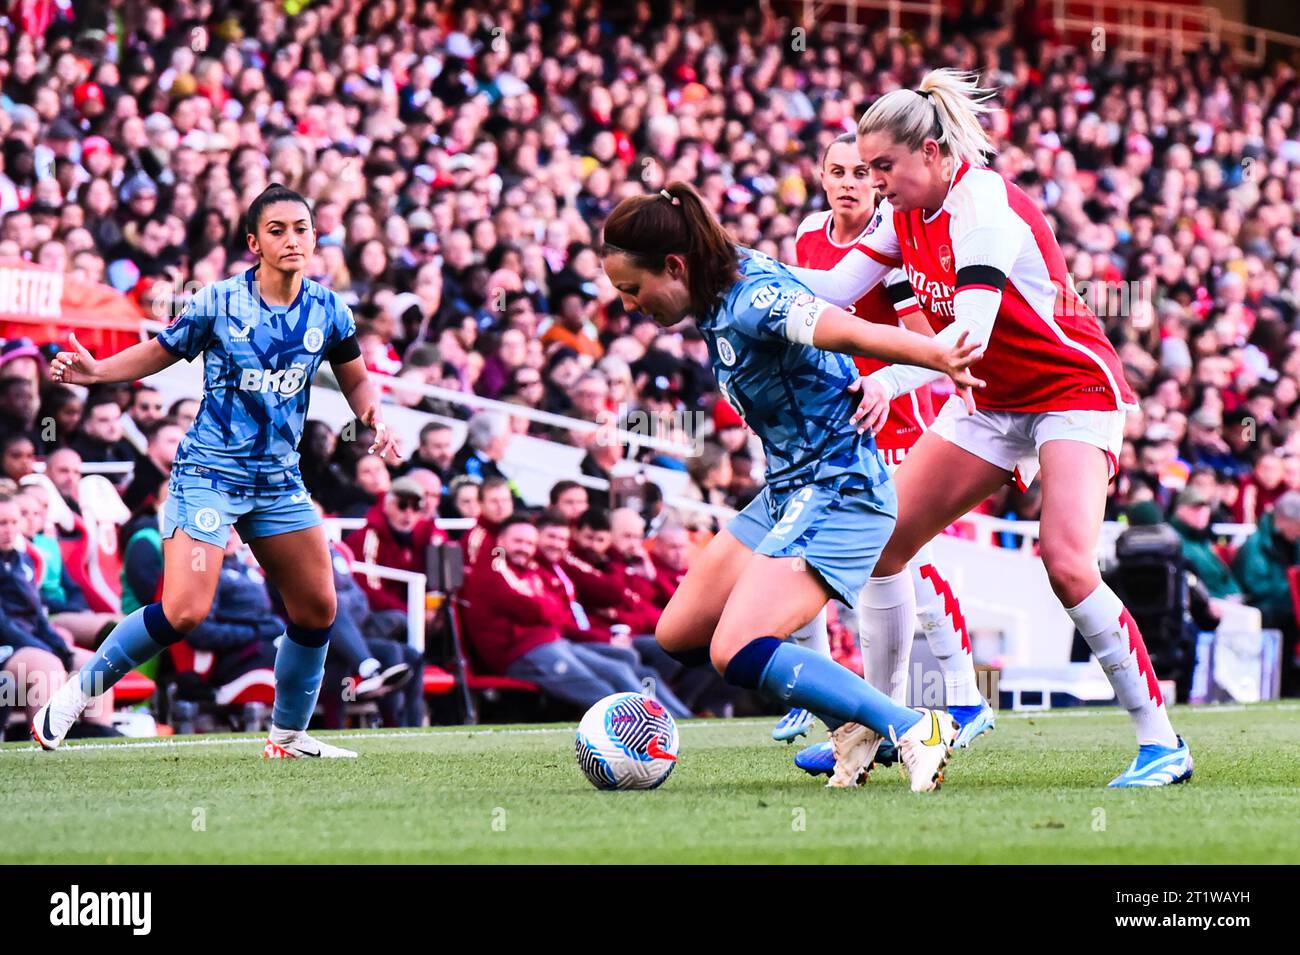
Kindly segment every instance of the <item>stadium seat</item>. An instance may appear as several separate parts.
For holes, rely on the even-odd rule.
[[[423,674],[423,691],[426,696],[447,694],[454,689],[456,681],[453,675],[440,667],[432,665],[426,665]]]
[[[134,670],[124,676],[114,687],[114,698],[116,704],[134,705],[146,701],[152,697],[156,689],[155,681]]]
[[[205,700],[182,699],[177,691],[181,682],[175,678],[191,674],[190,679],[196,679],[206,684],[206,676],[213,664],[213,655],[209,652],[196,650],[183,640],[170,646],[168,655],[172,669],[172,680],[168,690],[168,719],[177,724],[191,724],[199,714],[226,719],[245,731],[260,730],[274,700],[275,688],[274,671],[268,668],[254,669],[221,686],[211,686],[212,698]]]
[[[470,673],[467,677],[467,682],[470,689],[476,691],[498,691],[503,690],[530,693],[540,693],[539,686],[531,682],[505,676],[478,675]]]
[[[82,508],[82,517],[87,533],[88,552],[86,562],[87,576],[100,599],[108,603],[110,612],[119,613],[121,608],[120,595],[121,556],[118,549],[118,528],[130,518],[130,511],[122,501],[115,488],[103,475],[91,474],[82,478],[79,488]]]
[[[106,586],[103,568],[93,551],[91,534],[82,518],[74,515],[72,529],[69,533],[60,535],[59,546],[62,559],[69,576],[82,590],[90,609],[97,612],[120,613],[120,596]],[[96,566],[92,574],[92,562]]]

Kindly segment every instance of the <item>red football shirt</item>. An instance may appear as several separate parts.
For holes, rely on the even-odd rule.
[[[901,456],[890,453],[909,450],[935,419],[930,385],[898,397],[892,402],[886,423],[875,438],[887,464],[901,463]],[[836,243],[831,236],[832,216],[828,210],[809,215],[799,226],[796,241],[797,265],[826,271],[832,268],[858,243],[856,239],[846,244]],[[846,309],[874,323],[901,326],[900,316],[919,309],[919,304],[907,283],[905,275],[900,270],[891,274],[888,280],[875,287]],[[876,359],[855,356],[854,361],[862,375],[870,374],[887,364]]]

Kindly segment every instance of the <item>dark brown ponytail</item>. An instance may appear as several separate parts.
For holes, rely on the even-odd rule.
[[[722,293],[739,278],[737,253],[734,241],[722,227],[694,188],[685,182],[673,181],[659,192],[625,198],[617,205],[605,222],[601,256],[620,253],[627,255],[636,267],[659,273],[664,270],[667,254],[683,255],[687,265],[687,281],[693,313],[701,315],[714,305]]]

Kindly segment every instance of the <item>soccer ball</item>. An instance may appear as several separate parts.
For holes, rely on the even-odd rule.
[[[576,753],[578,764],[590,782],[599,789],[653,789],[665,781],[676,764],[679,742],[676,724],[663,705],[648,697],[637,693],[626,692],[611,695],[600,700],[587,711],[578,728],[576,739]]]

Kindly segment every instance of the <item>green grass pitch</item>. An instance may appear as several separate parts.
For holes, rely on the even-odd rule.
[[[794,748],[770,740],[771,720],[695,721],[683,724],[679,765],[662,789],[648,792],[597,793],[581,775],[573,759],[573,726],[455,728],[346,734],[360,760],[271,762],[260,759],[260,739],[226,737],[107,743],[46,754],[17,743],[0,748],[0,863],[372,862],[863,863],[1294,863],[1300,852],[1300,705],[1286,702],[1245,707],[1175,708],[1174,723],[1192,744],[1197,772],[1191,784],[1159,790],[1106,791],[1103,784],[1134,755],[1129,721],[1114,708],[1001,715],[996,732],[955,755],[940,793],[914,796],[892,768],[880,769],[862,790],[828,790],[790,765]]]

